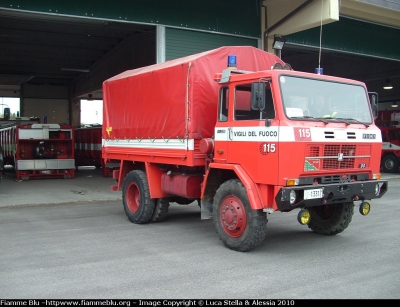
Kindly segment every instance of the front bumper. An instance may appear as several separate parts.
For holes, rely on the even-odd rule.
[[[289,211],[296,208],[302,208],[323,205],[350,202],[361,200],[368,200],[382,197],[387,192],[388,184],[388,180],[372,180],[368,181],[362,181],[328,184],[310,185],[300,186],[284,187],[280,189],[275,199],[279,211]],[[322,198],[310,199],[304,199],[304,191],[306,190],[319,189],[322,188],[323,194]],[[297,197],[295,203],[290,204],[290,193],[293,189],[296,193]],[[376,194],[376,185],[379,184],[379,192]]]

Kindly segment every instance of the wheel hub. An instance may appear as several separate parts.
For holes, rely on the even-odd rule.
[[[394,166],[394,162],[391,160],[387,160],[385,163],[386,168],[388,169],[392,169]]]
[[[140,192],[138,186],[135,184],[133,183],[128,186],[126,195],[127,195],[126,199],[127,205],[129,209],[132,213],[136,213],[139,209],[140,205]]]
[[[230,236],[236,238],[241,236],[245,230],[246,226],[246,212],[244,207],[241,201],[235,197],[229,196],[224,200],[220,210],[220,221],[223,228],[226,233]]]

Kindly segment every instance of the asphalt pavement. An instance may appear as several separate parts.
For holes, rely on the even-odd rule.
[[[122,191],[117,192],[111,191],[111,187],[116,182],[110,177],[104,177],[102,173],[101,169],[89,166],[79,167],[75,174],[75,178],[71,179],[58,179],[53,178],[43,179],[36,179],[24,181],[16,181],[15,176],[14,167],[6,166],[5,174],[0,174],[2,177],[0,181],[0,207],[51,204],[55,204],[75,202],[108,201],[122,200]],[[382,173],[382,179],[400,179],[400,172],[392,174],[390,173]]]

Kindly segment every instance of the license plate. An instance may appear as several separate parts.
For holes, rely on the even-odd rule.
[[[321,198],[323,197],[323,193],[322,188],[318,189],[314,189],[306,190],[304,192],[304,199],[314,199]]]

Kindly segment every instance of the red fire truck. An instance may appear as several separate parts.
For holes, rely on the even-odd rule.
[[[75,174],[73,127],[56,124],[46,124],[32,123],[34,124],[18,125],[12,124],[4,126],[0,128],[0,142],[5,163],[9,164],[14,166],[17,180],[26,180],[44,178],[74,178]]]
[[[102,145],[102,134],[101,125],[88,126],[83,127],[78,127],[74,128],[75,150],[75,166],[77,171],[80,166],[94,166],[102,169],[102,173],[104,177],[111,177],[113,169],[115,168],[111,163],[105,164],[102,158],[101,143]]]
[[[253,47],[223,47],[159,64],[127,71],[103,82],[103,96],[102,155],[106,162],[119,163],[119,168],[112,173],[116,183],[111,190],[122,192],[124,210],[129,220],[137,224],[161,221],[166,217],[170,204],[200,204],[202,219],[212,219],[221,241],[232,250],[249,251],[262,243],[266,235],[267,215],[276,211],[287,212],[298,209],[298,221],[317,233],[325,235],[335,235],[346,229],[350,223],[356,205],[363,216],[369,213],[371,199],[380,198],[386,193],[388,185],[379,173],[382,142],[379,128],[374,123],[374,117],[377,112],[377,100],[370,101],[365,84],[357,81],[330,76],[295,71],[276,56]],[[325,114],[319,115],[310,111],[317,94],[325,97]]]
[[[383,142],[382,147],[382,154],[381,163],[382,171],[389,173],[394,173],[399,171],[400,161],[400,127],[380,127]]]

